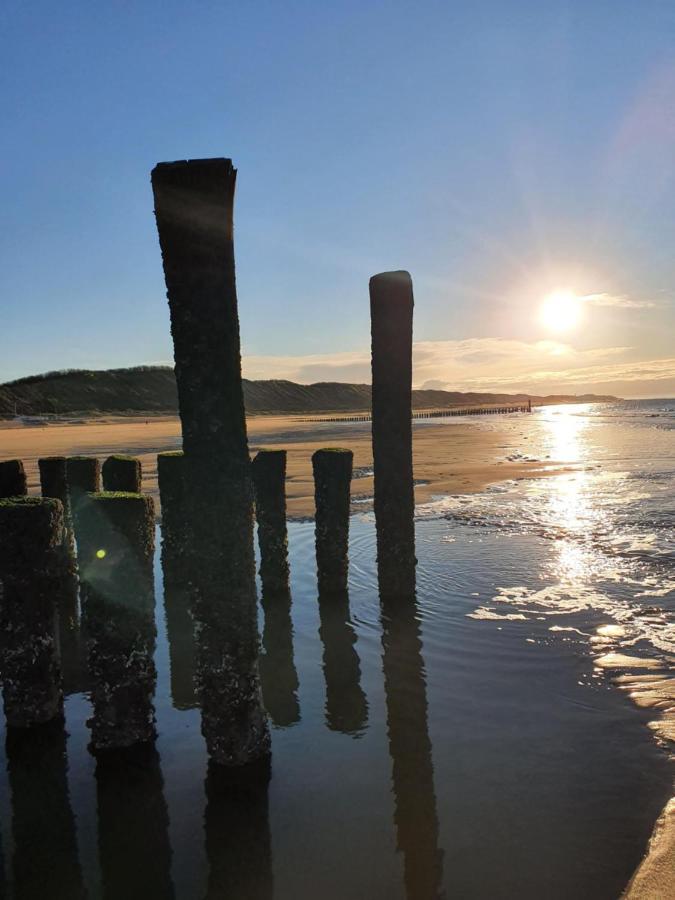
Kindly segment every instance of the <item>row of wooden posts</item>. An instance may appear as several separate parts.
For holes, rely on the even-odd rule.
[[[453,409],[437,409],[412,412],[412,420],[421,420],[431,418],[440,418],[464,416],[487,415],[532,412],[531,400],[525,404],[514,404],[503,406],[492,406],[464,407]],[[304,417],[299,421],[313,423],[372,422],[372,413],[362,413],[353,415],[341,416],[328,416]]]
[[[280,537],[281,498],[277,492],[284,460],[264,452],[250,465],[244,409],[233,243],[233,206],[236,171],[228,159],[160,163],[152,172],[156,219],[169,304],[184,455],[161,454],[158,461],[165,544],[188,585],[196,636],[196,684],[203,733],[211,761],[230,768],[268,763],[270,751],[269,728],[260,693],[253,524],[253,488],[256,484],[261,547],[265,547],[262,578],[284,580],[285,537]],[[9,725],[22,728],[60,715],[62,703],[53,628],[54,596],[77,592],[72,553],[72,531],[76,540],[83,612],[91,638],[92,748],[101,751],[153,739],[154,621],[151,614],[154,513],[152,499],[137,492],[137,460],[106,461],[111,491],[99,492],[99,462],[89,458],[44,461],[40,471],[50,484],[46,498],[16,497],[0,501],[0,565],[4,700]],[[377,274],[370,281],[372,352],[372,432],[379,588],[382,601],[414,606],[415,585],[414,503],[412,461],[412,281],[407,271]],[[313,457],[317,504],[316,537],[320,590],[339,592],[346,583],[351,451],[327,448]],[[180,499],[173,509],[165,487],[171,480]],[[180,465],[180,476],[168,474]]]

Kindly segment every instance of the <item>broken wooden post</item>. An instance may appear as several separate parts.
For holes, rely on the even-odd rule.
[[[19,496],[23,496],[27,494],[27,482],[23,462],[18,459],[0,461],[0,498]]]
[[[350,490],[353,462],[353,451],[339,448],[328,448],[315,451],[312,458],[315,492],[315,537],[319,595],[339,594],[347,590],[348,566],[348,547],[350,504]]]
[[[415,563],[413,466],[412,461],[412,423],[411,419],[413,294],[411,276],[403,270],[378,274],[370,279],[370,296],[372,351],[372,436],[374,471],[374,508],[376,520],[378,572],[380,591],[383,595],[409,597],[414,593]]]
[[[142,478],[141,461],[131,455],[110,455],[102,464],[103,491],[137,493],[141,493]]]
[[[14,497],[0,499],[0,632],[4,707],[8,727],[23,728],[38,725],[62,716],[63,703],[56,637],[56,600],[61,586],[68,575],[63,556],[64,526],[63,507],[59,500],[37,497]]]
[[[155,211],[170,310],[180,415],[182,425],[190,553],[197,583],[193,608],[198,634],[197,686],[202,712],[202,730],[210,757],[224,766],[240,766],[270,755],[270,737],[261,698],[257,664],[258,638],[253,537],[253,502],[242,383],[233,240],[233,207],[236,173],[230,159],[207,159],[158,164],[152,172]]]
[[[289,575],[285,485],[286,475],[286,450],[266,450],[262,449],[258,452],[252,463],[252,469],[255,498],[255,505],[260,553],[260,573],[264,596],[269,597],[276,592],[288,592]]]
[[[101,492],[91,494],[81,513],[82,536],[79,546],[79,566],[83,592],[83,612],[88,644],[88,658],[93,716],[90,722],[92,752],[123,749],[156,738],[153,700],[156,676],[153,658],[155,639],[153,577],[152,567],[154,548],[154,505],[151,497],[138,494]]]

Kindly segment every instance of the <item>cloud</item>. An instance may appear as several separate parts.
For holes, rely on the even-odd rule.
[[[540,391],[548,387],[556,391],[612,382],[651,383],[675,377],[675,360],[621,361],[631,354],[631,347],[592,348],[580,351],[571,345],[552,340],[530,342],[491,338],[449,341],[420,341],[413,345],[413,379],[415,385],[456,390]],[[306,383],[329,381],[370,382],[370,350],[365,348],[357,351],[299,356],[244,356],[244,373],[247,378],[262,379],[283,379]]]
[[[649,309],[656,308],[657,304],[651,301],[634,299],[623,295],[616,295],[604,292],[602,293],[589,294],[578,298],[589,305],[600,307],[611,307],[627,309]]]

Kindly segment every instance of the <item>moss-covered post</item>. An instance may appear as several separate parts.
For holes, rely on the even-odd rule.
[[[127,455],[111,455],[103,462],[102,469],[103,491],[141,493],[142,475],[141,463],[138,458]]]
[[[66,457],[60,456],[39,458],[38,463],[42,496],[60,499],[67,511],[68,505],[68,494],[67,473],[66,469],[67,463]]]
[[[412,457],[412,350],[413,294],[411,277],[405,270],[377,274],[370,279],[370,296],[372,355],[372,436],[374,471],[374,510],[376,519],[379,590],[383,595],[409,597],[414,595],[415,563],[413,462]]]
[[[326,596],[332,594],[340,595],[346,591],[348,574],[348,547],[350,504],[350,491],[353,463],[353,451],[339,448],[316,450],[312,457],[315,494],[315,537],[319,595]]]
[[[155,724],[153,700],[156,678],[153,658],[155,639],[153,576],[152,566],[154,547],[154,505],[151,497],[138,494],[101,492],[91,494],[82,511],[82,537],[79,547],[79,564],[83,593],[83,613],[88,644],[88,658],[93,716],[90,721],[92,753],[123,749],[155,739]]]
[[[0,461],[0,498],[19,496],[23,496],[27,494],[27,482],[23,462],[18,459]]]
[[[56,599],[69,574],[65,568],[62,550],[64,538],[64,518],[63,507],[59,500],[34,497],[0,498],[0,639],[4,708],[8,726],[12,728],[25,728],[45,723],[62,716],[63,702],[56,635]]]
[[[262,449],[258,452],[252,462],[252,467],[258,537],[260,552],[260,573],[264,595],[269,598],[276,592],[283,594],[288,592],[289,573],[285,483],[286,477],[286,450],[266,450]]]
[[[269,731],[261,699],[257,661],[259,640],[257,621],[253,535],[253,502],[243,394],[233,244],[233,207],[236,173],[230,159],[211,159],[158,164],[152,173],[156,217],[170,309],[179,405],[182,427],[191,553],[197,580],[193,609],[198,636],[197,686],[202,712],[202,729],[211,759],[225,766],[242,766],[270,755]]]

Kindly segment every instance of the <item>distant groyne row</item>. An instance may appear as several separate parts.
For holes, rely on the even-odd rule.
[[[486,406],[466,407],[451,409],[437,409],[418,411],[411,414],[411,420],[421,420],[431,418],[439,418],[463,416],[490,415],[516,413],[532,413],[531,400],[526,404],[499,406]],[[332,423],[353,422],[365,422],[372,421],[372,413],[359,414],[342,416],[327,416],[303,417],[298,421],[310,423],[317,423],[328,422]]]

